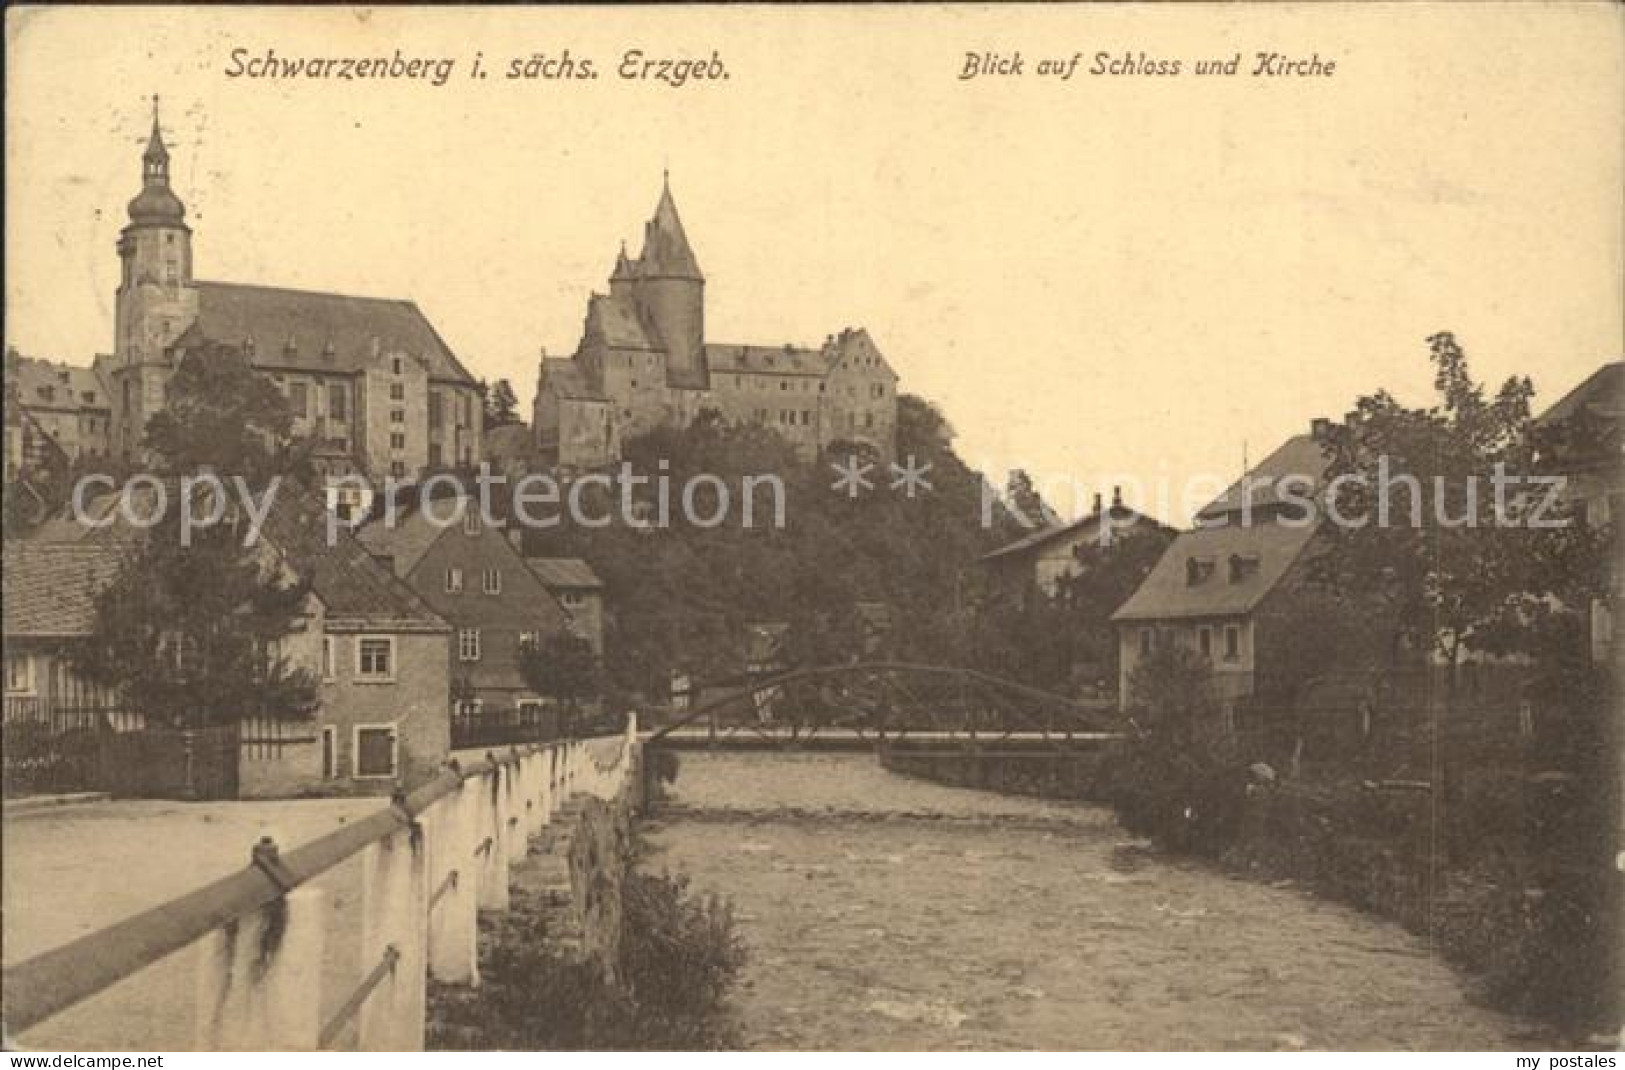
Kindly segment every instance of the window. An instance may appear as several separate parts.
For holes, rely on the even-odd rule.
[[[392,358],[391,364],[392,370],[392,374],[398,376],[402,375],[403,366],[402,359],[398,356]]]
[[[7,655],[4,659],[4,691],[9,694],[31,694],[35,691],[32,659],[26,655]]]
[[[329,417],[336,421],[343,421],[347,419],[347,392],[345,386],[339,383],[329,384],[328,393],[329,407]]]
[[[1206,625],[1202,625],[1197,629],[1198,651],[1204,657],[1211,657],[1212,649],[1212,628]]]
[[[435,390],[430,393],[429,400],[428,421],[430,428],[440,428],[444,421],[444,396],[441,391]]]
[[[519,645],[522,650],[527,650],[535,647],[538,643],[539,633],[535,631],[523,631],[519,633]]]
[[[358,679],[370,682],[387,682],[394,680],[394,662],[395,642],[392,637],[362,636],[357,642],[356,670]]]
[[[335,726],[329,725],[321,727],[321,777],[325,780],[334,779],[337,775],[337,763],[336,730]]]
[[[1240,644],[1241,638],[1239,625],[1231,624],[1224,627],[1224,658],[1228,661],[1238,660],[1240,656]]]
[[[463,531],[469,535],[478,535],[481,529],[479,512],[476,506],[472,502],[465,504],[463,520]]]
[[[443,454],[441,444],[437,442],[430,442],[428,446],[428,462],[430,466],[437,467],[443,465]]]
[[[302,419],[307,418],[309,414],[308,385],[300,380],[290,384],[290,406],[295,417]]]
[[[560,594],[560,601],[565,607],[574,608],[578,608],[584,605],[586,600],[584,594],[578,591],[567,591]]]
[[[354,767],[354,776],[358,778],[392,778],[396,775],[397,753],[397,734],[394,724],[382,725],[360,725],[355,728]]]
[[[389,420],[391,424],[403,425],[405,422],[405,413],[403,409],[395,408],[390,411]]]
[[[1154,648],[1154,636],[1152,628],[1141,628],[1139,635],[1139,648],[1141,656],[1149,656],[1152,652]]]
[[[464,661],[479,661],[481,654],[481,639],[480,630],[475,628],[465,628],[459,630],[458,636],[459,650],[459,660]]]
[[[390,398],[394,401],[402,401],[405,397],[405,388],[403,383],[394,383],[390,385]]]
[[[406,437],[404,432],[391,432],[390,437],[390,446],[392,450],[404,450],[406,446]]]
[[[407,469],[404,461],[392,461],[390,466],[391,476],[398,480],[405,478]]]
[[[446,570],[445,589],[446,593],[461,593],[464,585],[462,568],[453,567]]]
[[[337,678],[336,665],[336,639],[331,636],[322,636],[322,679],[331,681]]]
[[[501,569],[485,569],[482,578],[482,585],[485,595],[497,595],[501,593]]]

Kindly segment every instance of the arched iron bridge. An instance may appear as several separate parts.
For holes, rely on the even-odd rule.
[[[1132,723],[1107,704],[1089,704],[973,668],[894,661],[865,661],[745,675],[702,685],[695,690],[696,703],[645,737],[648,744],[708,741],[712,744],[805,746],[837,737],[859,746],[925,737],[949,741],[1025,740],[1052,743],[1099,741],[1123,736]]]

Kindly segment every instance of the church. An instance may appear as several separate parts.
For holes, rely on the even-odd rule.
[[[646,224],[641,255],[631,260],[623,246],[610,276],[608,292],[590,295],[581,340],[571,358],[541,357],[532,428],[540,454],[566,468],[593,468],[619,459],[622,440],[660,427],[685,426],[703,411],[713,410],[731,423],[763,425],[781,433],[806,460],[839,443],[863,444],[887,459],[895,454],[897,376],[865,330],[848,328],[829,336],[820,347],[709,342],[705,326],[704,277],[681,222],[667,177],[654,215]]]
[[[214,343],[241,348],[255,368],[270,378],[289,400],[294,416],[293,434],[315,439],[317,464],[328,477],[360,475],[376,485],[386,478],[417,479],[426,471],[478,463],[483,416],[477,383],[413,301],[293,290],[261,285],[204,281],[194,278],[192,238],[185,207],[170,185],[170,157],[160,130],[155,98],[152,131],[143,155],[142,188],[128,206],[128,219],[116,245],[122,268],[116,296],[114,352],[96,357],[96,370],[111,403],[110,453],[137,460],[147,421],[164,406],[168,379],[186,354]]]

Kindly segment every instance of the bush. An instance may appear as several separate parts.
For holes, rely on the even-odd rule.
[[[626,883],[621,969],[632,1010],[623,1046],[638,1049],[713,1050],[731,1046],[735,1036],[726,1015],[725,999],[746,959],[730,903],[719,897],[695,898],[689,894],[687,877],[633,874]]]
[[[1163,636],[1152,653],[1137,666],[1128,690],[1137,731],[1116,761],[1109,762],[1105,788],[1121,823],[1129,830],[1177,849],[1216,857],[1238,836],[1245,803],[1247,780],[1246,764],[1222,720],[1207,661]]]
[[[698,898],[689,893],[686,878],[628,873],[625,878],[620,949],[616,970],[607,972],[597,959],[561,952],[549,938],[545,914],[534,917],[530,926],[516,925],[499,941],[483,966],[484,982],[477,998],[465,1006],[473,1021],[455,1022],[442,1035],[463,1038],[470,1032],[481,1048],[504,1050],[716,1050],[734,1046],[737,1040],[725,1001],[746,958],[730,904],[718,897]]]

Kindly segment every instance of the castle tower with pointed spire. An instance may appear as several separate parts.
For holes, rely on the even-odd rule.
[[[613,294],[618,280],[623,289],[630,292],[646,329],[667,354],[667,375],[674,382],[701,388],[707,383],[704,361],[704,278],[683,227],[671,190],[668,172],[654,216],[645,224],[644,246],[637,261],[627,261],[623,252],[610,283]]]
[[[839,444],[866,447],[889,459],[895,451],[898,376],[865,330],[849,328],[829,335],[822,346],[722,344],[705,337],[704,278],[679,216],[667,178],[653,217],[646,224],[641,255],[631,260],[623,243],[609,277],[609,292],[589,296],[580,342],[571,357],[542,357],[532,411],[536,451],[571,469],[594,468],[619,459],[623,440],[664,427],[687,427],[703,413],[713,413],[731,424],[769,426],[808,460]]]
[[[171,187],[169,159],[160,124],[157,96],[153,98],[152,128],[142,158],[142,188],[128,204],[128,222],[122,230],[116,248],[122,264],[115,304],[115,333],[110,389],[113,393],[113,447],[124,454],[136,449],[147,419],[163,404],[163,392],[169,369],[167,349],[198,316],[198,293],[193,281],[191,231],[185,220],[185,207]]]

